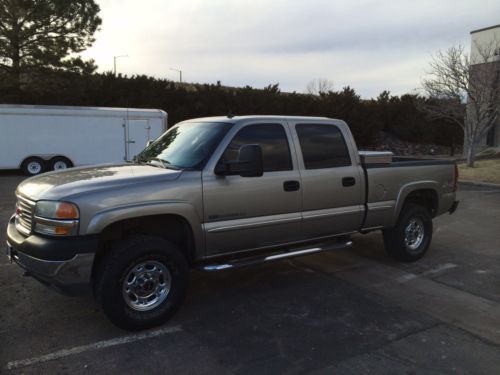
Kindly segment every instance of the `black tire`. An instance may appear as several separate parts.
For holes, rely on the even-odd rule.
[[[73,165],[71,161],[65,157],[59,156],[58,156],[51,159],[49,164],[50,168],[51,171],[64,169],[71,168]]]
[[[160,325],[167,321],[176,311],[184,299],[187,289],[189,277],[189,268],[186,258],[175,245],[164,239],[156,237],[137,235],[121,241],[102,258],[98,266],[94,284],[94,292],[106,315],[114,324],[121,328],[132,331],[144,329]],[[134,302],[132,298],[124,292],[126,277],[137,270],[136,266],[152,262],[167,267],[170,277],[170,288],[164,300],[157,305],[145,311],[139,311],[129,305]]]
[[[403,206],[398,221],[395,227],[383,230],[383,234],[385,247],[389,255],[398,260],[409,262],[416,261],[424,256],[430,245],[432,238],[433,227],[431,214],[425,207],[415,204],[410,203]],[[423,231],[421,239],[419,235]]]
[[[36,157],[29,157],[22,162],[21,167],[21,168],[25,175],[30,176],[34,176],[44,172],[46,168],[45,163],[45,162],[42,158]]]

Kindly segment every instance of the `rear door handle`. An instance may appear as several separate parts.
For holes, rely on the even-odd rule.
[[[354,177],[346,177],[342,178],[342,184],[345,188],[346,187],[355,185],[356,181]]]
[[[285,181],[283,184],[284,191],[290,192],[291,191],[296,191],[300,189],[300,185],[299,181],[292,180],[290,181]]]

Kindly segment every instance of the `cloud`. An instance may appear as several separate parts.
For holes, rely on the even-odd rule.
[[[357,1],[307,0],[242,0],[238,1],[222,0],[150,0],[144,3],[133,0],[104,0],[99,2],[102,9],[103,26],[95,44],[84,56],[95,58],[101,70],[112,70],[113,56],[125,54],[131,57],[118,60],[118,71],[128,74],[148,74],[176,80],[179,74],[168,68],[182,68],[185,80],[196,82],[215,82],[219,80],[228,85],[248,85],[259,87],[278,82],[284,91],[303,91],[310,80],[319,77],[325,77],[334,81],[336,88],[348,85],[355,88],[363,97],[371,97],[386,89],[396,94],[410,92],[417,86],[433,52],[457,43],[469,45],[469,31],[498,23],[500,2],[486,0],[474,2],[445,0],[438,2],[427,0],[417,1],[361,0]]]

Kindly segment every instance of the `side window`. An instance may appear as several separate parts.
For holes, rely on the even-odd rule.
[[[286,134],[282,125],[278,124],[257,124],[247,126],[240,130],[235,136],[227,148],[223,156],[223,160],[228,161],[237,159],[240,147],[245,144],[259,144],[262,148],[264,172],[283,171],[293,169],[289,146]]]
[[[300,144],[306,169],[317,169],[339,167],[352,165],[347,146],[343,136],[339,129],[335,126],[323,124],[296,124],[296,130]]]

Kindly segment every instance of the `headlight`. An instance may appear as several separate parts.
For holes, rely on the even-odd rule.
[[[34,230],[39,233],[43,234],[63,236],[68,235],[77,235],[79,219],[79,213],[78,208],[75,204],[67,202],[47,201],[40,201],[36,203],[34,222]]]

